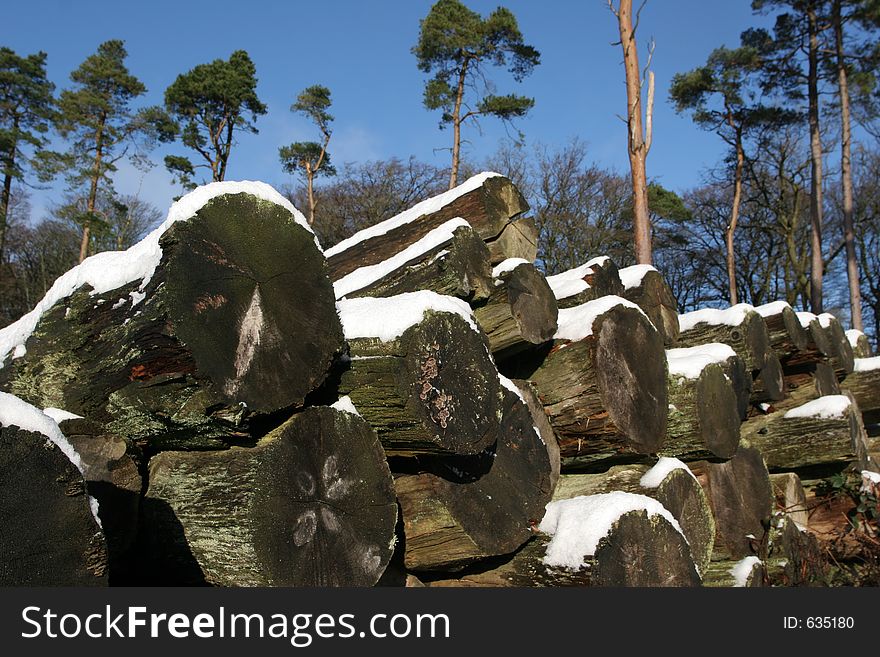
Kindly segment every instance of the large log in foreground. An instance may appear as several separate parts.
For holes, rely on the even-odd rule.
[[[342,350],[343,340],[324,258],[302,216],[272,188],[254,183],[216,183],[198,189],[172,206],[166,223],[128,251],[99,253],[61,277],[34,311],[0,333],[0,345],[16,344],[16,338],[27,339],[25,355],[7,362],[0,372],[0,386],[39,406],[61,408],[103,424],[109,432],[157,449],[218,448],[247,439],[247,417],[303,404],[305,396],[324,379],[334,354]]]
[[[254,448],[234,448],[218,452],[163,452],[150,461],[150,486],[143,504],[154,580],[178,584],[205,583],[222,586],[372,586],[380,578],[392,555],[397,511],[391,475],[376,435],[363,419],[351,413],[327,407],[313,407],[297,415],[265,437]]]
[[[452,219],[460,217],[466,220],[485,242],[497,238],[512,220],[528,210],[528,203],[508,178],[490,173],[483,173],[473,177],[449,191],[419,203],[403,213],[360,231],[326,251],[331,278],[337,280],[357,269],[382,262],[422,238],[431,230]]]
[[[592,468],[600,468],[637,454],[653,454],[659,450],[665,437],[667,409],[666,368],[662,338],[641,310],[632,303],[618,297],[608,296],[576,307],[559,311],[559,327],[554,342],[531,352],[524,352],[504,364],[512,377],[528,379],[534,384],[559,439],[563,463]]]
[[[377,432],[388,455],[409,456],[420,454],[479,454],[496,441],[501,415],[502,394],[497,371],[489,353],[487,341],[475,324],[469,307],[461,300],[423,291],[382,299],[363,298],[339,301],[338,305],[350,351],[346,369],[341,376],[339,393],[350,397],[356,408]]]
[[[654,268],[649,265],[635,265],[620,270],[619,274],[621,282],[624,288],[623,297],[635,303],[643,310],[661,334],[666,346],[677,345],[680,330],[677,301],[663,276]]]
[[[531,536],[531,527],[537,525],[552,494],[552,468],[550,452],[534,428],[530,410],[510,383],[509,388],[504,390],[504,413],[497,443],[482,453],[474,456],[445,457],[433,459],[421,458],[417,464],[395,462],[394,468],[409,466],[426,471],[413,474],[402,474],[394,479],[401,510],[405,539],[404,564],[409,571],[458,570],[474,561],[515,551]]]
[[[104,537],[91,505],[78,457],[52,420],[37,409],[10,395],[0,392],[0,516],[3,526],[0,536],[0,586],[102,586],[107,584],[107,553]]]

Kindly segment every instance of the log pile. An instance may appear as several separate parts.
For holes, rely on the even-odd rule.
[[[679,314],[675,298],[660,271],[646,265],[622,268],[605,256],[546,278],[536,262],[537,231],[521,193],[503,176],[483,174],[322,251],[301,215],[270,187],[251,183],[219,183],[200,188],[173,206],[165,223],[127,253],[97,255],[62,277],[33,313],[0,332],[0,509],[17,530],[3,535],[3,584],[140,584],[239,586],[660,586],[807,585],[820,577],[809,502],[816,479],[851,468],[875,468],[874,449],[865,429],[880,412],[880,367],[864,336],[845,332],[833,316],[798,313],[782,302]]]

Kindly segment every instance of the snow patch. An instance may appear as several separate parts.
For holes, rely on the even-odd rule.
[[[586,565],[585,558],[594,555],[599,542],[611,530],[614,523],[624,514],[631,511],[645,510],[649,516],[660,515],[670,522],[677,531],[682,532],[680,525],[665,507],[658,501],[646,496],[619,491],[579,497],[551,502],[546,506],[546,512],[539,526],[539,530],[552,536],[543,560],[546,565],[576,570]]]
[[[803,328],[809,328],[811,322],[818,319],[816,315],[812,313],[804,311],[798,311],[796,315],[800,323]]]
[[[625,290],[636,288],[640,286],[646,274],[651,271],[657,271],[653,266],[643,264],[641,265],[636,265],[624,268],[619,270],[619,277]]]
[[[424,290],[383,298],[370,298],[340,299],[336,305],[346,339],[365,338],[376,338],[384,342],[396,339],[407,329],[421,322],[426,311],[446,312],[456,314],[462,317],[474,331],[479,331],[469,305],[460,299]]]
[[[786,419],[793,418],[803,418],[836,419],[845,417],[847,411],[852,403],[846,395],[825,395],[788,411],[782,416]]]
[[[455,218],[444,223],[431,231],[419,240],[385,261],[356,269],[333,283],[335,297],[339,299],[353,292],[360,290],[369,286],[441,245],[452,240],[454,231],[463,226],[471,226],[466,220],[461,218]]]
[[[880,355],[868,358],[858,358],[854,359],[854,372],[862,372],[880,369]]]
[[[39,409],[11,394],[0,392],[0,425],[6,427],[15,425],[23,430],[41,434],[46,437],[60,449],[80,472],[84,473],[84,467],[80,456],[59,429],[58,424],[53,418]]]
[[[547,282],[557,300],[565,299],[580,293],[590,288],[590,286],[583,278],[594,273],[593,266],[603,266],[610,258],[607,256],[600,256],[590,260],[584,264],[556,275],[546,277]]]
[[[735,564],[729,571],[731,575],[733,575],[736,587],[744,587],[747,585],[749,576],[756,564],[761,564],[762,562],[757,556],[747,556]]]
[[[512,271],[522,264],[526,264],[531,265],[531,262],[523,258],[508,258],[497,265],[492,269],[492,278],[499,278],[504,273]]]
[[[360,415],[349,396],[343,396],[331,405],[331,407],[337,410],[349,413],[360,417]]]
[[[325,255],[329,258],[338,254],[366,240],[383,235],[424,215],[434,213],[458,198],[480,187],[489,178],[502,175],[491,172],[484,172],[469,179],[462,184],[444,193],[421,202],[400,214],[362,230],[325,251]]]
[[[722,363],[735,356],[735,352],[729,345],[721,343],[707,343],[707,344],[686,348],[678,348],[666,350],[669,375],[678,376],[690,379],[698,379],[704,368],[713,363]]]
[[[852,348],[857,348],[860,337],[865,336],[863,332],[857,329],[850,329],[845,331],[845,334]]]
[[[683,462],[676,458],[668,457],[660,457],[657,463],[641,477],[639,484],[644,488],[648,488],[653,489],[658,488],[665,478],[674,470],[681,469],[689,474],[696,482],[696,478],[691,471]]]
[[[79,419],[83,417],[62,409],[51,407],[47,408],[43,409],[43,413],[47,415],[51,418],[58,424],[66,420]]]
[[[776,301],[754,307],[755,312],[765,318],[777,315],[783,313],[786,308],[791,309],[791,305],[784,301]]]
[[[559,309],[557,323],[558,327],[553,339],[560,340],[577,341],[585,338],[593,333],[593,322],[601,315],[618,305],[637,310],[647,318],[638,306],[633,303],[615,295],[608,295],[571,308]]]
[[[705,308],[679,315],[680,332],[685,332],[694,328],[697,324],[704,323],[712,325],[719,325],[738,326],[743,323],[748,313],[754,311],[754,307],[749,304],[741,303],[725,309],[721,309]]]
[[[821,327],[826,329],[830,327],[832,323],[836,320],[835,316],[829,313],[823,313],[817,316],[817,320],[819,321]]]
[[[521,392],[518,388],[510,379],[499,373],[499,379],[501,386],[517,395],[518,398],[525,403],[525,401]]]

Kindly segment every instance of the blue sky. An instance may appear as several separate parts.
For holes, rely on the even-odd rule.
[[[278,145],[316,138],[315,127],[288,110],[298,91],[316,82],[331,88],[335,119],[330,151],[336,164],[412,154],[424,161],[446,166],[451,131],[438,129],[439,114],[425,110],[421,103],[424,76],[410,51],[417,39],[419,22],[433,4],[430,0],[216,1],[84,2],[33,0],[5,8],[0,43],[23,55],[44,49],[48,54],[48,74],[59,90],[69,86],[69,74],[105,39],[124,39],[129,54],[128,67],[149,88],[138,104],[160,104],[165,88],[182,72],[240,49],[248,50],[257,68],[259,95],[270,111],[257,121],[259,135],[242,135],[230,159],[228,179],[260,179],[276,186],[294,181],[280,169],[277,156]],[[576,136],[588,143],[591,159],[604,166],[626,172],[625,99],[621,49],[613,44],[618,28],[605,0],[466,0],[464,4],[485,15],[501,3],[515,13],[526,41],[541,51],[542,63],[522,84],[514,84],[503,74],[497,76],[499,93],[520,93],[536,97],[535,109],[517,125],[528,141],[557,146]],[[769,21],[751,13],[749,0],[648,0],[638,33],[643,57],[651,37],[657,43],[653,62],[657,85],[654,144],[648,160],[648,176],[679,192],[700,183],[705,169],[718,161],[722,151],[719,138],[698,129],[689,118],[677,116],[668,102],[668,86],[673,74],[699,66],[714,47],[737,44],[741,30]],[[146,175],[123,163],[115,181],[119,193],[137,194],[165,211],[180,188],[173,186],[160,161],[167,152],[185,153],[180,146],[157,149],[151,156],[158,164]],[[468,129],[465,155],[476,162],[492,153],[506,133],[501,123],[487,119],[480,132]],[[53,189],[31,192],[33,216],[39,218],[64,189],[61,183]]]

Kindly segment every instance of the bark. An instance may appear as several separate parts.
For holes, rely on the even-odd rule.
[[[639,310],[617,305],[598,316],[592,323],[592,334],[579,341],[558,340],[531,351],[522,353],[504,364],[512,378],[527,379],[534,384],[559,441],[564,467],[604,468],[621,459],[631,459],[640,454],[654,454],[661,448],[666,432],[667,399],[666,384],[666,366],[660,334]]]
[[[3,530],[0,534],[0,586],[103,586],[107,584],[107,551],[104,536],[92,513],[83,476],[62,451],[44,435],[11,425],[1,425],[0,430],[0,516],[3,520]]]
[[[490,254],[490,262],[494,266],[509,258],[521,258],[533,263],[537,257],[539,233],[533,217],[521,217],[506,224],[498,237],[487,242]]]
[[[89,296],[89,288],[82,288],[44,313],[27,345],[27,354],[0,368],[0,386],[39,407],[59,407],[104,425],[106,431],[151,450],[218,448],[249,441],[250,419],[302,404],[306,395],[323,381],[335,353],[343,349],[343,337],[324,260],[311,235],[282,207],[244,193],[213,198],[189,220],[175,222],[160,239],[162,259],[142,293],[139,280],[101,295]]]
[[[862,413],[875,413],[880,411],[880,367],[872,369],[860,369],[847,376],[841,387],[853,395]]]
[[[457,570],[476,560],[513,552],[531,537],[531,530],[541,519],[552,494],[552,463],[547,447],[534,429],[531,411],[516,392],[504,390],[504,412],[497,443],[475,456],[420,459],[418,464],[407,463],[402,466],[424,470],[415,474],[402,474],[394,480],[402,515],[405,540],[404,564],[408,570]]]
[[[660,332],[667,347],[676,346],[680,331],[678,319],[678,304],[663,276],[658,271],[647,271],[643,277],[640,285],[624,290],[622,296],[640,307]]]
[[[806,586],[824,583],[825,562],[827,557],[823,555],[815,535],[799,528],[792,518],[784,516],[774,522],[767,561],[768,581],[771,586]]]
[[[326,407],[313,407],[295,416],[251,448],[235,448],[217,452],[165,452],[150,460],[150,486],[143,504],[155,579],[176,584],[206,583],[221,586],[371,586],[377,582],[391,558],[397,514],[392,478],[376,435],[361,417]]]
[[[736,305],[738,301],[736,278],[736,265],[734,236],[738,221],[742,191],[742,177],[745,157],[743,148],[741,128],[735,128],[735,153],[736,159],[734,177],[734,193],[729,222],[725,230],[726,253],[726,264],[728,277],[729,297],[730,305]],[[728,118],[733,128],[732,119],[728,113]]]
[[[808,364],[787,370],[785,377],[785,389],[793,394],[800,390],[809,390],[807,399],[820,396],[840,394],[840,386],[834,371],[830,365],[822,361]]]
[[[326,252],[332,280],[337,280],[358,268],[382,262],[420,239],[433,229],[454,218],[461,217],[468,221],[483,240],[490,241],[498,237],[509,223],[528,210],[528,205],[521,193],[506,177],[496,176],[486,179],[481,186],[447,202],[437,210],[432,208],[408,222],[395,226],[392,221],[369,228],[372,236],[355,243],[349,243],[348,248],[331,248]],[[380,234],[375,233],[383,228],[387,229]],[[439,202],[436,196],[432,201]]]
[[[725,324],[711,324],[702,322],[687,330],[680,333],[677,347],[688,347],[715,342],[727,344],[744,360],[747,368],[753,372],[761,370],[770,351],[769,337],[766,325],[761,316],[754,312],[748,311],[739,325],[733,326]]]
[[[93,169],[90,175],[90,187],[87,199],[87,210],[89,217],[84,221],[79,257],[80,264],[87,257],[90,240],[91,216],[95,212],[97,196],[98,186],[102,174],[101,170],[104,144],[104,133],[106,117],[106,112],[102,111],[95,134],[95,157]]]
[[[737,586],[733,571],[738,562],[731,559],[719,558],[711,561],[703,575],[703,586],[710,587],[733,587]],[[753,564],[751,569],[746,577],[744,586],[748,588],[757,588],[766,586],[768,578],[766,567],[763,562],[759,561]]]
[[[512,382],[518,389],[532,416],[533,425],[547,449],[551,467],[550,478],[551,490],[555,490],[561,472],[561,455],[558,440],[534,386],[525,380],[513,380]]]
[[[357,409],[377,432],[388,455],[407,456],[422,454],[478,454],[492,445],[498,437],[502,395],[497,369],[490,356],[486,339],[457,314],[428,311],[420,323],[409,328],[396,339],[386,342],[373,338],[349,339],[350,359],[340,381],[340,394],[348,395]]]
[[[502,273],[495,282],[494,288],[485,303],[476,306],[473,311],[477,322],[488,338],[491,352],[498,358],[502,359],[533,345],[539,345],[552,339],[557,329],[557,307],[556,300],[545,278],[532,264],[522,263],[510,271]]]
[[[823,207],[822,153],[818,80],[819,82],[819,21],[813,2],[808,2],[806,7],[809,30],[808,75],[808,98],[809,108],[808,112],[810,135],[811,169],[810,202],[811,234],[810,303],[812,312],[818,314],[823,313],[823,279],[824,267],[822,247]]]

